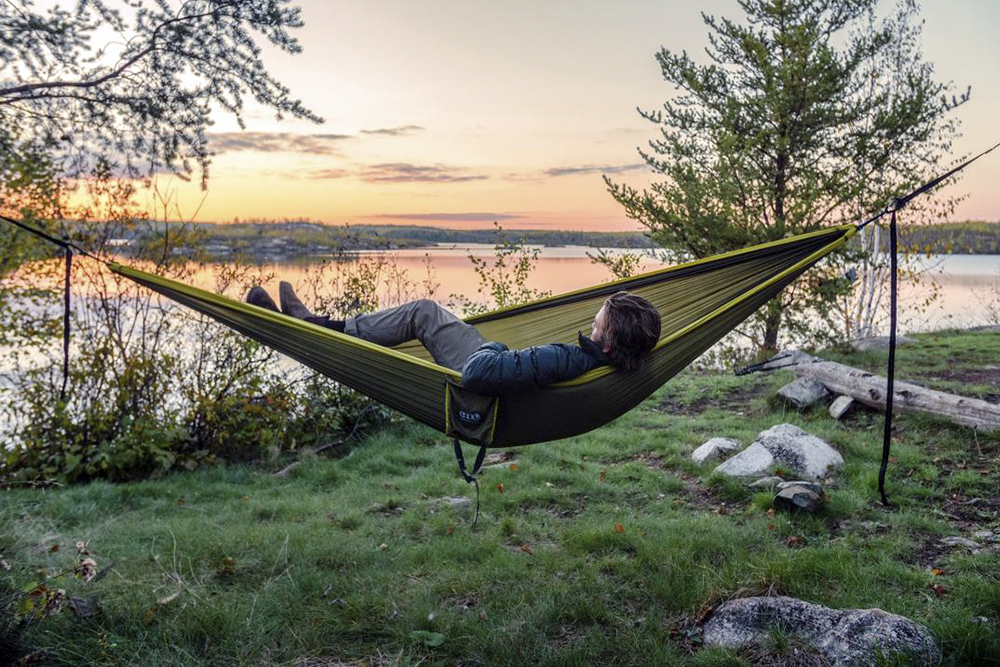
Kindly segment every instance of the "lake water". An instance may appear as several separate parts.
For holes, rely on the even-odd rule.
[[[993,303],[1000,309],[1000,255],[934,255],[917,260],[926,270],[923,286],[902,281],[900,291],[901,331],[925,331],[950,327],[966,327],[989,324],[988,304]],[[464,244],[395,251],[390,253],[398,267],[406,271],[410,281],[421,282],[427,275],[427,261],[432,268],[433,282],[440,284],[433,298],[446,304],[450,294],[462,294],[471,299],[486,300],[476,292],[479,282],[469,255],[489,260],[495,255],[491,244]],[[528,281],[529,287],[557,294],[612,280],[607,268],[592,261],[586,254],[594,249],[578,246],[539,248],[540,253]],[[265,285],[276,297],[278,280],[287,280],[295,284],[304,282],[310,263],[273,263],[266,268],[276,277]],[[932,305],[921,312],[918,308],[932,283],[941,295]],[[654,259],[645,258],[641,270],[652,270],[666,265]],[[207,271],[197,279],[207,288],[211,288],[211,273]],[[629,252],[611,249],[611,253]]]

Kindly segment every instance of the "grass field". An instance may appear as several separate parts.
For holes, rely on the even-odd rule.
[[[882,416],[860,411],[837,423],[821,409],[800,415],[773,402],[774,391],[792,377],[788,371],[744,377],[684,373],[630,413],[604,428],[570,440],[512,450],[513,461],[483,473],[479,524],[471,528],[473,508],[449,506],[441,498],[476,495],[459,477],[448,441],[431,430],[402,421],[335,458],[311,458],[281,479],[270,474],[284,465],[209,469],[131,484],[93,483],[69,488],[7,490],[0,501],[0,553],[12,568],[0,574],[6,593],[72,566],[75,541],[85,540],[99,567],[115,564],[101,581],[53,583],[76,597],[97,596],[100,612],[78,620],[69,611],[8,631],[0,647],[10,658],[46,648],[45,665],[231,665],[448,664],[511,665],[672,664],[695,665],[820,664],[816,656],[781,637],[756,650],[702,649],[696,620],[715,603],[741,595],[784,594],[835,607],[876,607],[914,619],[932,629],[948,665],[1000,664],[1000,545],[980,539],[982,550],[943,546],[939,538],[1000,529],[1000,439],[925,417],[899,416],[887,488],[894,507],[885,510],[875,499]],[[827,440],[845,456],[845,467],[829,480],[829,503],[816,516],[771,513],[771,497],[693,465],[688,454],[708,437],[729,436],[748,444],[762,429],[789,421]],[[898,352],[897,377],[993,400],[1000,398],[1000,333],[928,333]],[[884,368],[884,354],[829,354],[823,356],[874,369]]]

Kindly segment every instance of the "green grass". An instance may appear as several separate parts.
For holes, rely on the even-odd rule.
[[[976,554],[940,546],[939,537],[1000,528],[996,500],[1000,469],[1000,442],[932,418],[901,415],[887,486],[894,508],[881,508],[875,490],[881,445],[881,415],[861,412],[838,424],[820,410],[798,415],[770,399],[791,374],[787,372],[744,377],[683,374],[614,424],[575,439],[513,450],[518,469],[494,469],[482,474],[482,514],[474,530],[471,510],[444,507],[438,498],[475,494],[460,478],[444,436],[406,422],[385,430],[338,459],[312,458],[281,479],[263,467],[214,468],[131,484],[94,483],[61,489],[6,491],[0,506],[0,551],[13,568],[0,574],[7,591],[71,566],[75,540],[85,540],[99,566],[115,565],[101,581],[56,583],[77,597],[97,596],[103,613],[78,621],[67,611],[8,634],[8,650],[48,649],[47,664],[291,665],[303,657],[325,658],[312,664],[636,664],[759,665],[763,654],[699,648],[696,619],[712,603],[750,594],[786,594],[834,607],[878,607],[930,626],[949,665],[1000,664],[1000,549],[995,545]],[[758,432],[783,421],[797,423],[842,451],[847,464],[831,481],[828,505],[819,516],[769,515],[770,497],[691,463],[688,453],[708,437],[729,436],[748,444]],[[1000,391],[997,381],[960,379],[1000,359],[999,334],[930,334],[899,350],[897,376],[983,396]],[[885,355],[839,356],[830,357],[878,370]],[[778,665],[790,642],[777,635],[767,659]]]

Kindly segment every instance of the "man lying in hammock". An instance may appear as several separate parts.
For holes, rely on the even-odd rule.
[[[393,308],[340,320],[314,315],[298,299],[289,283],[281,281],[279,289],[281,312],[388,348],[413,339],[419,339],[439,365],[461,372],[463,385],[474,392],[490,395],[568,380],[599,366],[609,364],[626,371],[635,370],[659,340],[661,323],[660,314],[654,306],[644,298],[621,291],[608,298],[596,315],[589,338],[580,333],[578,345],[555,343],[510,351],[504,344],[485,340],[476,329],[430,299],[416,300]],[[256,285],[247,295],[248,303],[278,312],[278,307],[266,290]]]

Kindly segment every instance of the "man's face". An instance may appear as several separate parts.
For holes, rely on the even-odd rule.
[[[607,352],[608,346],[604,339],[605,335],[606,304],[604,304],[595,316],[592,327],[591,339],[600,346]]]

